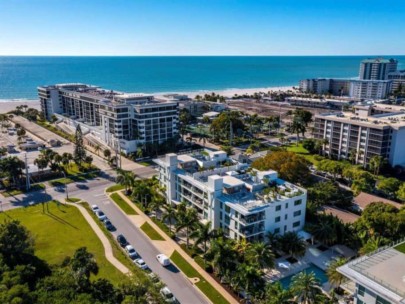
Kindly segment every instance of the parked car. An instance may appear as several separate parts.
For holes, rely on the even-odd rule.
[[[170,260],[166,255],[162,254],[158,254],[156,257],[160,264],[165,267],[169,266],[171,264]]]
[[[97,211],[101,211],[100,210],[98,206],[94,204],[95,205],[91,205],[91,208],[94,213],[99,212]]]
[[[135,259],[136,258],[138,254],[137,253],[133,247],[132,245],[129,245],[125,246],[125,249],[131,259]]]
[[[100,210],[98,211],[96,211],[96,215],[99,220],[102,221],[106,220],[107,218],[105,214]]]
[[[149,268],[146,263],[145,263],[143,259],[139,258],[137,259],[135,259],[134,262],[135,265],[144,270],[148,269]]]
[[[121,247],[125,248],[125,246],[127,246],[129,244],[125,237],[121,234],[120,233],[117,237],[117,240]]]
[[[148,275],[152,282],[156,285],[160,283],[160,279],[159,279],[158,275],[152,272],[148,274]]]
[[[177,303],[177,299],[174,296],[170,290],[167,286],[164,286],[160,291],[160,293],[164,299],[165,302],[170,303]]]
[[[107,230],[111,231],[115,231],[116,229],[114,225],[112,224],[110,220],[107,219],[103,221],[103,223]]]

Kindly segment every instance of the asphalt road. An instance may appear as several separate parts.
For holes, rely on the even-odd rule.
[[[120,210],[114,203],[112,203],[104,193],[104,189],[114,184],[114,183],[104,178],[98,178],[84,182],[68,184],[68,189],[69,197],[77,197],[87,202],[91,205],[96,204],[101,208],[117,229],[113,234],[116,236],[119,234],[123,234],[148,265],[152,271],[158,275],[161,279],[169,288],[180,302],[186,304],[192,304],[209,303],[196,287],[194,287],[186,277],[173,265],[167,268],[160,265],[156,259],[156,255],[160,253],[153,244]],[[52,199],[63,201],[66,196],[65,187],[53,188],[48,188],[44,191],[33,192],[14,197],[2,198],[2,202],[0,210],[4,211],[48,201]]]
[[[127,216],[122,213],[115,204],[110,201],[104,193],[90,193],[88,192],[84,195],[79,196],[84,199],[90,204],[97,204],[103,211],[111,221],[117,229],[113,234],[116,236],[119,234],[123,234],[129,242],[135,249],[153,272],[157,274],[161,279],[169,288],[178,300],[182,303],[190,304],[209,303],[205,298],[176,267],[172,265],[166,268],[160,265],[155,256],[160,253],[148,238],[129,220]]]

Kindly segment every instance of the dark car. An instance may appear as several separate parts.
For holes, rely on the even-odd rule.
[[[124,248],[127,244],[128,246],[128,242],[125,237],[121,234],[117,236],[117,240],[120,245],[120,246]]]
[[[107,229],[107,230],[111,231],[115,231],[116,229],[114,225],[109,221],[111,220],[106,219],[108,220],[106,220],[103,222],[105,226]]]

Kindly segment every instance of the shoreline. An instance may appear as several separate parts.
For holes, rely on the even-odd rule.
[[[294,86],[278,86],[276,87],[252,88],[241,89],[243,88],[233,88],[218,90],[203,90],[183,92],[167,92],[149,93],[153,95],[158,98],[170,94],[182,94],[187,95],[192,98],[196,98],[194,96],[215,93],[227,97],[232,97],[236,94],[241,95],[248,94],[250,95],[255,93],[262,92],[274,91],[276,92],[292,90]],[[40,103],[38,99],[18,98],[10,98],[6,99],[0,99],[0,113],[6,113],[13,110],[20,105],[27,105],[32,108],[40,110]]]

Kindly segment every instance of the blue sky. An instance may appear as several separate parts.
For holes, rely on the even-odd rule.
[[[358,55],[405,55],[405,0],[309,0],[294,1],[288,0],[145,0],[0,0],[0,55]]]

